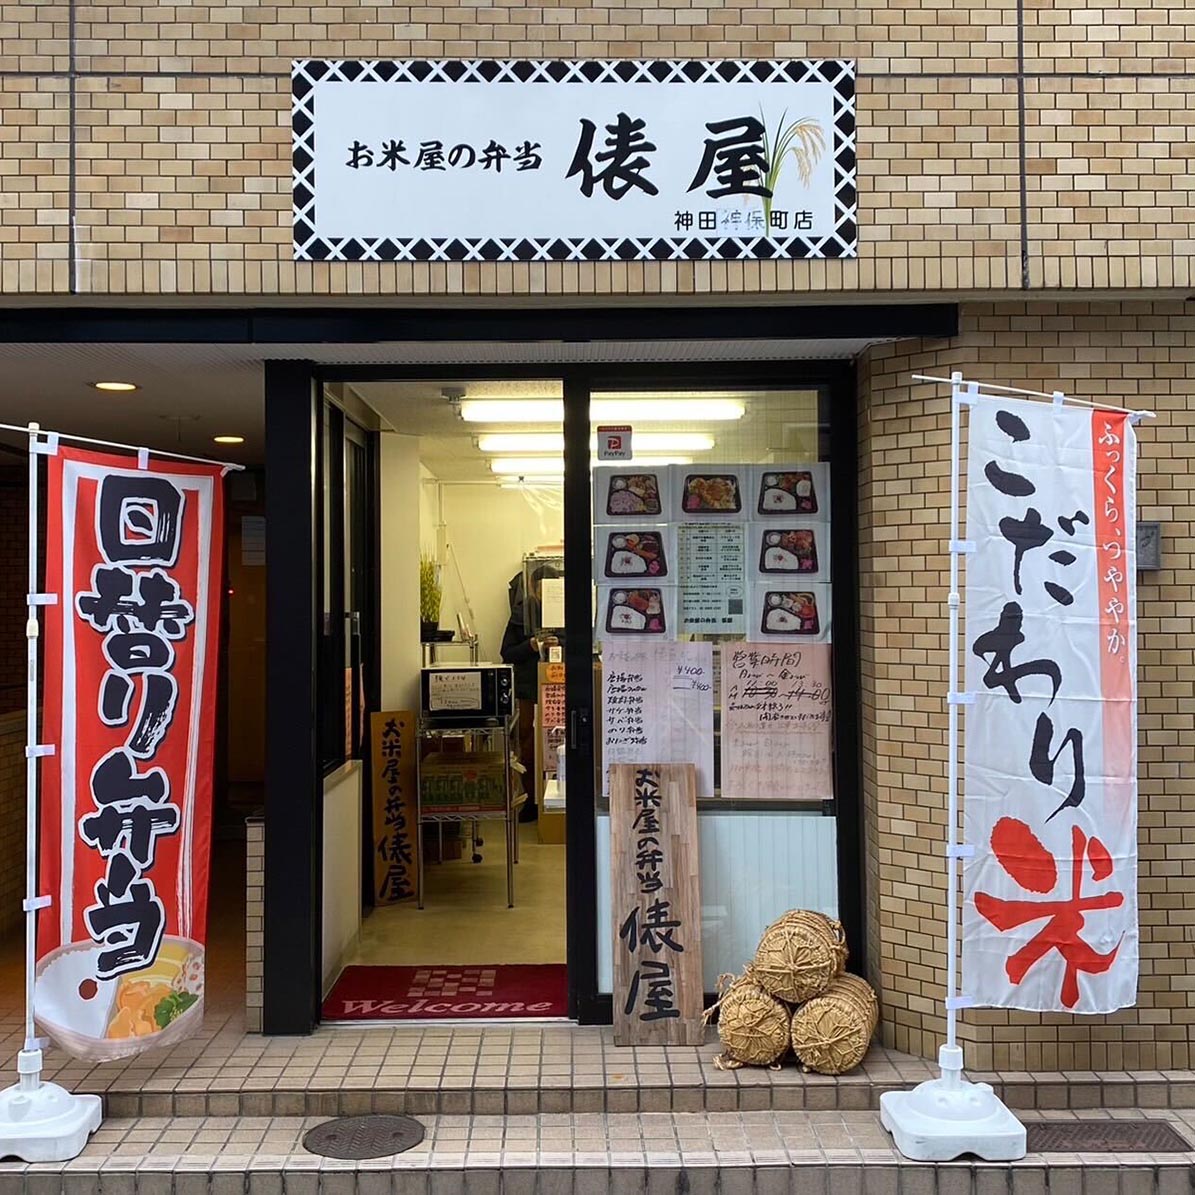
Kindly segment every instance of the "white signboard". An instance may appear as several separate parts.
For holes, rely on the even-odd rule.
[[[477,710],[481,708],[481,672],[475,669],[469,670],[430,670],[428,674],[428,712],[441,712],[465,710]]]
[[[693,763],[697,770],[697,796],[703,798],[714,796],[713,719],[714,694],[713,648],[711,643],[639,642],[606,642],[602,650],[603,795],[608,794],[608,767],[615,763]]]
[[[853,257],[857,252],[853,62],[844,61],[305,61],[293,68],[294,245],[298,260],[696,260]]]
[[[976,550],[966,558],[966,685],[975,702],[965,710],[964,840],[976,853],[964,866],[963,992],[978,1004],[1038,1011],[1108,1013],[1135,1003],[1138,971],[1135,656],[1135,437],[1124,414],[984,396],[976,399],[970,413],[967,506],[967,533]]]

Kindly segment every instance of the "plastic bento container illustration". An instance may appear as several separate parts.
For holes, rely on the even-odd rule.
[[[182,1040],[202,1025],[204,997],[204,946],[187,938],[163,937],[156,959],[148,967],[110,979],[97,979],[97,957],[105,947],[91,941],[68,943],[50,952],[38,962],[35,977],[35,1009],[37,1023],[58,1044],[78,1058],[98,1062],[114,1061],[135,1055],[148,1046],[167,1046]]]
[[[817,514],[819,503],[813,472],[809,470],[764,472],[761,479],[757,508],[759,514],[793,513],[804,514]]]
[[[768,529],[762,536],[759,563],[759,571],[766,574],[808,574],[818,572],[818,558],[815,532],[812,528]]]
[[[761,634],[803,635],[819,635],[820,623],[815,594],[811,592],[767,591],[764,603],[761,624]]]
[[[616,589],[611,591],[605,622],[607,632],[614,634],[665,634],[666,628],[663,594],[659,589]]]
[[[742,499],[738,477],[732,473],[691,474],[685,476],[682,493],[682,509],[689,514],[705,513],[718,514],[736,513],[742,509]]]
[[[610,477],[607,493],[606,514],[610,516],[642,515],[657,516],[662,512],[659,482],[655,473],[620,473]]]
[[[604,577],[618,579],[632,577],[661,578],[667,576],[668,566],[663,538],[658,532],[617,531],[607,534],[607,548],[604,569]]]

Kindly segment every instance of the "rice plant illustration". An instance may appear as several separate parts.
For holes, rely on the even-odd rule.
[[[810,117],[804,117],[786,125],[787,113],[785,109],[778,122],[774,134],[769,138],[764,121],[764,154],[768,167],[764,182],[766,193],[763,200],[765,225],[770,228],[773,197],[786,159],[791,156],[796,165],[802,184],[808,187],[814,169],[825,152],[826,144],[825,133],[820,122]]]

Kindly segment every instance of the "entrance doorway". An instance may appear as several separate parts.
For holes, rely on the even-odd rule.
[[[376,585],[378,698],[365,722],[360,751],[362,916],[356,932],[349,917],[324,931],[343,934],[338,975],[325,977],[324,1020],[562,1017],[567,1012],[566,923],[564,564],[562,385],[554,380],[445,380],[369,382],[336,392],[345,405],[359,405],[376,418],[378,558]],[[335,875],[332,884],[353,888],[352,878]]]

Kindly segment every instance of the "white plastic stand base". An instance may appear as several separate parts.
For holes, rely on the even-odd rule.
[[[57,1084],[37,1081],[41,1068],[41,1051],[21,1051],[18,1057],[18,1069],[23,1081],[0,1092],[0,1158],[16,1157],[26,1162],[46,1162],[70,1160],[79,1155],[102,1120],[102,1107],[99,1095],[73,1095]]]
[[[962,1048],[942,1045],[939,1056],[943,1077],[921,1083],[913,1091],[887,1092],[881,1096],[881,1123],[892,1135],[899,1152],[914,1161],[946,1162],[969,1152],[987,1161],[1012,1161],[1026,1156],[1026,1129],[994,1093],[989,1083],[971,1083],[962,1077]]]

